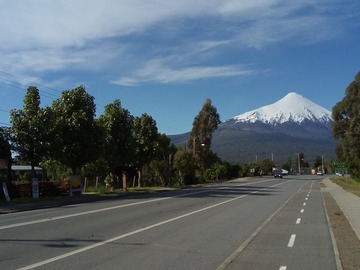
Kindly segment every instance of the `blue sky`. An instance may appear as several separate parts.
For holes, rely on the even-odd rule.
[[[22,108],[24,96],[29,85],[36,85],[40,90],[42,106],[48,106],[61,95],[61,91],[84,85],[89,94],[95,97],[98,116],[103,113],[105,105],[118,98],[134,117],[146,112],[155,119],[160,132],[168,134],[179,134],[191,130],[193,120],[207,98],[211,99],[223,121],[240,114],[277,101],[290,92],[296,92],[330,110],[343,96],[346,88],[360,69],[360,2],[356,0],[256,0],[249,1],[235,0],[184,0],[180,1],[158,0],[51,0],[1,0],[0,21],[0,126],[10,123],[8,110]]]

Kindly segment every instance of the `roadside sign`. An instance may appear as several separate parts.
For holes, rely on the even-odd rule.
[[[349,164],[347,163],[335,163],[334,165],[334,169],[339,170],[347,170],[349,168]]]
[[[68,178],[70,178],[70,196],[80,196],[81,194],[82,189],[81,180],[81,175],[72,175]]]
[[[32,178],[32,194],[33,198],[39,198],[39,180],[36,178]]]

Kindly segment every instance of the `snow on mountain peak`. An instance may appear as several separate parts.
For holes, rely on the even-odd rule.
[[[284,97],[278,101],[270,105],[264,106],[258,109],[250,111],[232,118],[236,121],[234,122],[253,123],[259,121],[268,124],[274,124],[272,125],[281,124],[287,122],[293,122],[301,124],[306,119],[311,121],[325,123],[332,121],[331,112],[326,109],[295,92],[291,92]]]

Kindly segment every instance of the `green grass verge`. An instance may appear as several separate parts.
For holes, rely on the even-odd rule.
[[[344,189],[360,197],[360,182],[358,182],[354,180],[349,177],[337,177],[335,178],[331,178],[331,181],[337,184],[343,188]]]
[[[139,192],[150,192],[167,191],[175,190],[178,188],[174,187],[135,187],[133,188],[128,188],[128,191]]]

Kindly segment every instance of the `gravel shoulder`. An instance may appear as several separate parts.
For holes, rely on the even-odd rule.
[[[360,269],[360,241],[352,228],[343,212],[341,210],[337,203],[329,192],[323,192],[324,203],[328,214],[329,218],[330,225],[335,239],[341,262],[343,270],[349,270]]]

